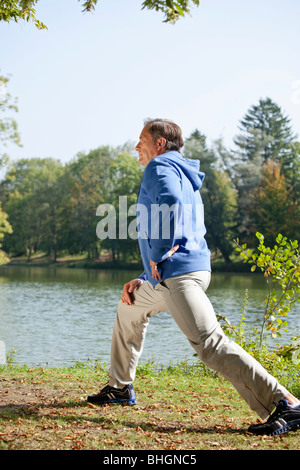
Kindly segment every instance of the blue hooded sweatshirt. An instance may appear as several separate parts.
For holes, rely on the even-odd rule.
[[[141,183],[137,203],[137,216],[138,238],[144,271],[139,277],[144,280],[148,280],[153,286],[167,278],[200,270],[211,271],[210,253],[205,240],[204,209],[199,190],[205,174],[199,171],[200,161],[184,158],[178,151],[170,151],[156,157],[149,162],[145,169]],[[161,276],[161,281],[156,281],[152,276],[150,260],[158,263],[158,270]],[[169,249],[178,244],[179,248],[172,256],[168,257]]]

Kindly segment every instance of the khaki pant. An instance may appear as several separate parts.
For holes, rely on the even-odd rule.
[[[153,287],[149,282],[145,282],[133,292],[134,305],[128,305],[120,301],[112,338],[110,376],[109,385],[120,388],[134,381],[137,364],[142,352],[147,326],[151,317],[160,312],[169,311],[173,318],[201,359],[208,367],[220,373],[229,380],[251,408],[264,420],[274,408],[274,402],[278,401],[288,393],[255,359],[235,343],[225,336],[217,320],[212,306],[205,293],[210,281],[210,272],[200,271],[169,278]],[[157,331],[157,341],[168,341],[168,338],[161,337]]]

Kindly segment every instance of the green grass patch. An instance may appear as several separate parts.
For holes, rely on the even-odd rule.
[[[69,368],[45,368],[8,365],[1,368],[0,389],[0,450],[184,450],[262,450],[299,449],[299,433],[290,433],[279,437],[253,436],[247,432],[248,426],[257,420],[257,416],[248,407],[229,383],[219,376],[206,369],[201,363],[191,365],[184,363],[162,368],[151,362],[139,366],[134,384],[138,401],[137,405],[129,407],[117,405],[94,406],[86,402],[87,395],[98,391],[108,380],[108,367],[99,362],[93,363],[78,363]]]

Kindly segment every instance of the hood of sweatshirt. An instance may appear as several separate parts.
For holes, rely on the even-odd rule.
[[[160,161],[164,161],[170,165],[176,167],[181,170],[190,181],[192,185],[194,190],[199,190],[202,186],[205,175],[204,173],[200,171],[200,160],[196,159],[190,159],[183,157],[180,153],[175,151],[171,151],[154,158],[159,158]]]

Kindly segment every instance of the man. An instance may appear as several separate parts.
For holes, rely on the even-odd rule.
[[[283,387],[250,355],[225,336],[217,320],[212,306],[205,293],[210,281],[210,253],[205,240],[205,230],[200,189],[204,176],[199,170],[199,161],[183,158],[180,153],[183,143],[181,129],[173,122],[161,119],[146,121],[136,148],[139,154],[139,161],[145,168],[139,192],[137,208],[139,225],[139,244],[145,272],[140,277],[125,284],[119,305],[112,339],[109,384],[99,393],[88,397],[89,402],[99,404],[119,402],[131,405],[137,403],[133,385],[137,364],[142,352],[147,327],[150,317],[160,312],[168,310],[203,362],[209,367],[219,372],[230,381],[253,410],[263,419],[270,417],[265,423],[250,426],[249,431],[258,434],[274,435],[300,428],[300,402]],[[270,416],[276,402],[276,411]]]

